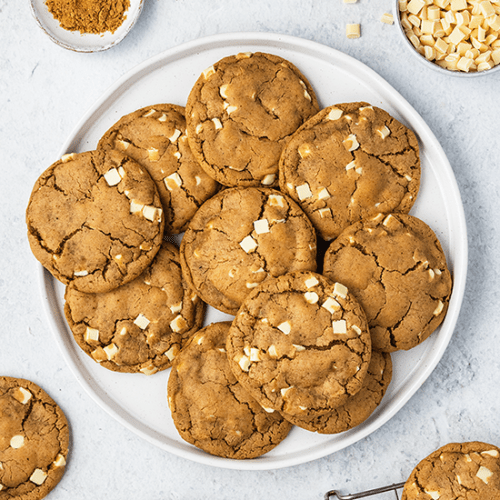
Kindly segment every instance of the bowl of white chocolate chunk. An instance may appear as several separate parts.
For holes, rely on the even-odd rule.
[[[490,74],[500,69],[500,0],[395,0],[395,7],[397,23],[405,42],[423,63],[444,74],[452,74],[469,77]]]

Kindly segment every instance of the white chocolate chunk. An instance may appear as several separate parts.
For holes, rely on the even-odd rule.
[[[169,137],[170,142],[175,143],[176,141],[180,136],[182,132],[180,130],[176,129],[175,129],[174,133]]]
[[[137,213],[142,212],[143,207],[144,209],[144,204],[142,204],[136,201],[137,200],[132,200],[131,203],[130,208],[130,212],[133,213]]]
[[[110,187],[114,186],[120,183],[121,179],[121,177],[116,168],[111,168],[111,169],[107,171],[104,175],[104,177],[107,183]]]
[[[86,331],[84,335],[84,341],[88,343],[92,341],[99,341],[99,330],[94,328],[88,327],[87,325],[86,330]]]
[[[58,454],[58,455],[54,461],[53,464],[55,467],[62,467],[66,465],[66,461],[65,457],[61,454]]]
[[[170,322],[170,326],[172,330],[173,331],[177,333],[186,328],[187,324],[186,320],[180,315],[179,315]]]
[[[213,65],[204,70],[203,71],[202,73],[205,79],[207,79],[214,74],[215,74],[215,69]]]
[[[362,332],[360,328],[356,325],[352,325],[351,328],[359,335],[361,335]]]
[[[268,174],[262,179],[261,183],[264,185],[271,185],[274,183],[276,176],[275,174]]]
[[[83,277],[88,275],[88,271],[87,270],[83,270],[81,271],[76,271],[74,272],[74,276],[79,277]]]
[[[145,205],[142,212],[144,216],[144,217],[152,222],[158,221],[159,222],[161,221],[162,209],[161,209],[151,206]]]
[[[260,361],[260,350],[257,348],[253,348],[253,346],[250,350],[250,354],[249,358],[251,362],[256,362]]]
[[[163,114],[158,118],[158,121],[162,122],[166,122],[167,120],[167,115],[165,113],[161,113]]]
[[[75,153],[68,153],[70,154],[65,154],[61,157],[61,161],[64,163],[65,163],[74,159],[75,155]]]
[[[333,121],[340,119],[343,114],[343,112],[341,109],[334,107],[330,110],[330,111],[327,116],[327,119]]]
[[[360,145],[355,135],[354,134],[350,134],[343,142],[344,145],[346,149],[350,152],[355,150],[359,148]]]
[[[259,234],[269,233],[269,224],[267,219],[261,219],[253,222],[254,228],[256,233]]]
[[[333,333],[336,334],[346,334],[347,332],[346,320],[333,320],[332,323]]]
[[[145,375],[149,376],[155,374],[158,370],[154,365],[150,364],[149,366],[143,367],[139,370],[139,371]]]
[[[229,86],[228,84],[224,84],[220,87],[219,92],[220,94],[223,99],[225,99],[228,97],[227,90]]]
[[[130,145],[131,144],[127,141],[121,140],[117,140],[116,142],[123,150],[127,150]]]
[[[345,168],[347,171],[356,167],[356,164],[354,159],[353,161],[352,161],[348,164],[347,164]]]
[[[119,335],[123,336],[127,334],[127,329],[126,327],[122,327],[122,328],[119,333]]]
[[[429,269],[428,272],[431,280],[434,279],[435,275],[434,271],[431,269]]]
[[[201,183],[201,179],[200,177],[196,175],[195,178],[196,184],[198,187]]]
[[[298,150],[297,150],[301,158],[305,158],[311,154],[310,144],[305,143],[298,147]]]
[[[290,334],[291,330],[291,325],[290,321],[286,320],[288,321],[283,322],[280,324],[276,327],[286,335]]]
[[[344,299],[347,297],[348,291],[347,287],[337,282],[334,284],[334,288],[333,293],[338,296]]]
[[[481,455],[486,455],[497,458],[499,456],[499,452],[498,451],[493,449],[494,450],[489,450],[481,452]]]
[[[337,311],[341,309],[341,307],[339,303],[332,297],[328,297],[322,305],[322,307],[332,314]]]
[[[251,289],[256,287],[260,284],[257,282],[247,282],[246,285],[247,288]]]
[[[297,352],[302,352],[306,350],[306,347],[301,345],[293,344],[293,345],[295,348]]]
[[[392,14],[388,13],[384,13],[381,18],[381,22],[391,25],[394,24],[394,18]]]
[[[147,113],[142,116],[143,118],[151,116],[156,112],[154,109],[150,109]]]
[[[238,364],[243,371],[248,372],[251,363],[249,357],[245,355],[241,355],[237,361]]]
[[[318,285],[319,283],[318,279],[314,276],[311,276],[305,280],[305,284],[307,288],[311,288]]]
[[[282,388],[280,392],[281,392],[281,396],[284,397],[288,391],[292,389],[293,387],[294,386],[289,386],[291,387]]]
[[[26,404],[31,398],[32,397],[32,393],[28,390],[22,387],[18,387],[16,391],[13,392],[13,396],[16,400],[22,404]]]
[[[478,471],[477,470],[476,476],[480,479],[486,484],[488,484],[489,479],[493,476],[493,473],[487,468],[483,466],[481,466]]]
[[[169,307],[172,313],[174,313],[174,314],[179,312],[182,310],[183,302],[184,301],[180,301],[178,304],[174,305],[173,305]]]
[[[159,150],[153,147],[151,147],[147,149],[149,162],[150,161],[153,162],[157,162],[160,158]]]
[[[307,292],[305,293],[304,294],[305,300],[310,304],[315,304],[318,302],[319,298],[318,294],[314,292]]]
[[[320,199],[322,200],[330,198],[331,196],[327,188],[323,188],[318,192],[317,196],[319,200]]]
[[[257,248],[258,244],[255,240],[256,239],[252,238],[250,235],[246,237],[239,243],[240,245],[246,253],[250,253],[254,251]]]
[[[103,349],[107,356],[108,360],[110,360],[115,356],[119,349],[118,348],[114,343],[113,343],[104,347]]]
[[[179,347],[177,344],[173,344],[165,353],[165,355],[171,362],[175,358],[179,351]]]
[[[360,24],[346,24],[346,37],[350,39],[359,38],[360,36]]]
[[[383,128],[377,129],[377,133],[381,136],[382,139],[384,139],[389,136],[391,132],[389,128],[386,126],[381,127]]]
[[[444,305],[442,301],[440,300],[436,308],[433,313],[433,315],[437,316],[438,315],[443,311],[444,307]]]
[[[311,191],[308,183],[305,183],[301,185],[296,187],[296,191],[298,196],[301,201],[312,197],[312,193]]]
[[[437,491],[424,490],[426,494],[430,496],[433,500],[438,500],[440,497],[440,493]]]
[[[321,218],[330,218],[332,217],[332,213],[330,208],[321,208],[323,209],[319,209],[318,212]]]
[[[238,107],[234,105],[230,105],[226,103],[224,107],[228,115],[234,112],[238,109]]]
[[[179,174],[176,172],[164,178],[164,181],[165,185],[169,191],[172,191],[178,188],[182,185],[182,179]]]
[[[275,410],[271,408],[265,407],[261,407],[268,413],[274,413]]]
[[[10,446],[14,449],[18,449],[24,446],[25,443],[25,439],[23,435],[16,435],[12,437],[10,441]]]
[[[30,477],[30,481],[38,485],[42,485],[47,477],[47,473],[42,470],[42,469],[36,468]]]
[[[213,118],[212,121],[214,124],[216,130],[219,130],[223,128],[222,125],[222,124],[218,118]]]
[[[270,345],[268,352],[269,356],[273,358],[277,358],[278,356],[277,351],[275,345]]]
[[[150,321],[146,316],[141,313],[135,318],[134,323],[135,324],[140,328],[143,330],[147,328],[150,322]]]
[[[283,196],[271,194],[268,198],[268,202],[270,206],[278,206],[283,208],[285,205]]]
[[[203,123],[202,125],[201,123],[197,125],[195,130],[196,134],[200,134],[203,128]]]

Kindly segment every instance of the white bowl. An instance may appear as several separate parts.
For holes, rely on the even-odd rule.
[[[96,52],[106,50],[114,46],[124,39],[133,27],[142,12],[143,0],[130,0],[130,6],[126,13],[126,17],[123,23],[114,33],[108,32],[101,34],[83,34],[78,31],[69,31],[61,27],[58,22],[49,11],[44,0],[30,0],[31,11],[40,28],[46,33],[53,42],[64,48],[78,52]]]
[[[493,74],[500,71],[500,64],[495,66],[489,70],[468,72],[450,70],[442,67],[428,59],[417,51],[406,35],[404,28],[401,24],[401,20],[399,6],[399,0],[393,0],[395,25],[396,24],[403,40],[404,45],[409,48],[410,52],[421,62],[426,66],[444,75],[451,75],[459,77],[471,78]]]

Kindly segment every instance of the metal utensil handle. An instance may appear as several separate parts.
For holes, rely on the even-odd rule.
[[[397,490],[404,487],[405,482],[401,482],[390,486],[382,487],[358,493],[354,494],[341,495],[340,493],[334,490],[330,491],[325,494],[324,500],[330,500],[334,496],[340,500],[353,500],[375,495],[386,492],[391,491],[395,491],[396,499],[399,500]]]

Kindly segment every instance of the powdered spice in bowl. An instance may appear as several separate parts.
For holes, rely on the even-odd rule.
[[[125,38],[137,20],[142,10],[143,0],[31,0],[31,6],[32,12],[39,25],[53,41],[64,48],[79,52],[95,52],[109,49]]]

